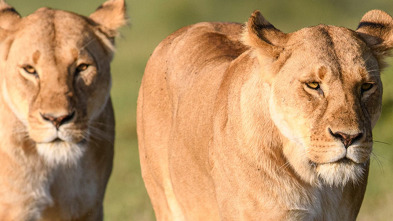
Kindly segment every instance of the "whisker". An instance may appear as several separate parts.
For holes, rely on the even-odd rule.
[[[93,124],[100,125],[109,126],[109,124],[107,123],[102,122],[98,121],[90,121],[89,124]]]
[[[373,140],[373,142],[378,143],[379,143],[387,145],[393,145],[390,143],[381,141]]]
[[[290,162],[288,161],[286,162],[278,168],[279,172],[281,172],[281,170],[284,170],[291,166]],[[307,149],[305,152],[301,153],[302,154],[298,157],[304,158],[303,157],[307,155],[308,151]]]
[[[112,139],[113,140],[110,134],[107,133],[107,131],[103,131],[102,129],[91,126],[90,125],[90,129],[87,133],[90,138],[91,141],[91,137],[95,137],[100,139],[97,140],[102,140],[107,142],[112,143]]]
[[[375,159],[379,167],[379,169],[380,169],[382,174],[384,174],[384,169],[381,161],[377,155],[373,152],[372,151],[371,155],[373,158],[374,159]]]
[[[114,125],[106,124],[108,123],[96,122],[89,122],[89,126],[92,126],[97,127],[102,126],[106,129],[114,129]]]
[[[84,49],[95,40],[97,39],[91,38],[88,42],[81,47],[80,50],[81,51]]]
[[[282,165],[277,169],[282,170],[283,170],[289,167],[290,165],[288,160],[287,162]]]

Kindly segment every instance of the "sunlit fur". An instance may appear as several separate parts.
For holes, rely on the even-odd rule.
[[[83,155],[86,149],[86,145],[80,144],[76,144],[67,142],[63,142],[59,141],[60,142],[41,143],[37,144],[37,148],[38,154],[40,154],[47,163],[47,164],[51,166],[62,165],[73,165],[77,164],[80,159]]]
[[[365,14],[357,31],[342,27],[323,25],[307,27],[292,33],[284,33],[274,27],[257,11],[253,13],[246,24],[204,22],[182,28],[169,36],[158,45],[147,63],[138,98],[137,117],[138,144],[143,178],[158,220],[332,220],[349,221],[356,220],[366,188],[373,141],[372,130],[380,115],[382,103],[382,85],[380,73],[384,58],[393,45],[393,18],[385,12],[374,10]],[[318,86],[309,87],[311,82],[316,82]],[[372,88],[361,86],[372,83]]]
[[[321,164],[316,166],[316,171],[319,177],[324,184],[331,186],[339,187],[343,187],[350,181],[356,185],[360,185],[359,181],[360,182],[365,182],[363,178],[366,171],[366,165],[360,165],[353,163],[331,163],[327,164]]]
[[[108,0],[88,17],[69,12],[42,7],[26,17],[21,17],[12,6],[0,0],[0,152],[0,220],[36,221],[41,220],[83,220],[90,221],[103,220],[103,201],[107,184],[112,170],[114,147],[114,116],[110,94],[111,84],[110,63],[114,54],[114,39],[117,35],[117,29],[127,22],[126,9],[124,0]]]

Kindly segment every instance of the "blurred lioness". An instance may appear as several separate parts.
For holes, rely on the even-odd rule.
[[[183,28],[168,37],[156,48],[147,65],[138,97],[138,132],[140,156],[143,177],[158,220],[355,220],[362,202],[366,186],[373,141],[372,130],[381,112],[382,85],[380,75],[384,58],[393,45],[393,18],[382,11],[374,10],[365,14],[356,31],[341,27],[322,25],[306,28],[287,34],[275,28],[256,10],[245,25],[230,23],[201,23]]]
[[[0,179],[0,221],[27,221],[46,220],[50,221],[103,220],[103,201],[105,190],[112,168],[114,133],[114,119],[110,93],[111,84],[110,65],[114,48],[113,41],[116,34],[116,29],[125,23],[125,0],[109,0],[88,17],[81,16],[74,13],[46,8],[39,9],[31,15],[22,18],[13,8],[1,0],[0,5]]]

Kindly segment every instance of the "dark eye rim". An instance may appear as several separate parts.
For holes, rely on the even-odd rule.
[[[317,90],[320,89],[320,83],[315,81],[311,82],[306,82],[305,85],[309,88],[313,90]],[[310,86],[310,84],[314,84],[314,83],[318,85],[315,87]]]
[[[368,91],[372,89],[374,87],[375,83],[371,82],[365,82],[367,83],[363,83],[361,86],[361,91],[364,92]],[[365,89],[363,87],[364,85],[367,85],[370,86]]]
[[[76,70],[77,74],[78,73],[82,72],[88,69],[91,64],[86,63],[82,63],[78,65],[75,70]]]
[[[37,72],[35,68],[31,65],[23,65],[22,68],[26,73],[32,75],[37,76],[38,73]]]

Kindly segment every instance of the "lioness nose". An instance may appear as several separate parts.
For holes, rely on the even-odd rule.
[[[337,138],[340,139],[343,144],[344,144],[345,148],[349,147],[351,144],[360,139],[363,135],[363,133],[349,134],[347,134],[343,132],[338,131],[336,132],[332,132],[329,128],[329,131],[332,136]]]
[[[73,112],[67,115],[57,116],[55,116],[51,114],[44,114],[40,113],[43,119],[47,121],[50,121],[57,129],[63,124],[68,122],[72,120],[75,114],[75,111],[73,111]]]

